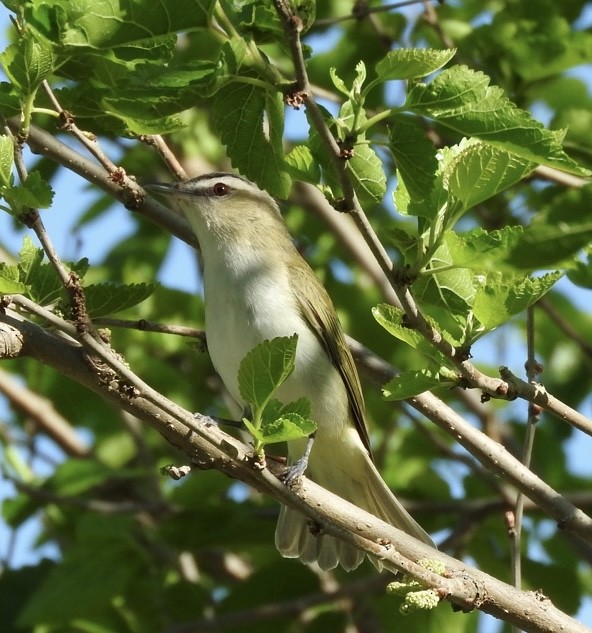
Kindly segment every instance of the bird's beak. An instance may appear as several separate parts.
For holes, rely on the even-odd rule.
[[[147,190],[156,193],[166,194],[165,195],[173,193],[176,188],[174,183],[146,183],[142,186]]]

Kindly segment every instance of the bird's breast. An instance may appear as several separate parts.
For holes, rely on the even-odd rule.
[[[347,395],[341,378],[320,342],[304,318],[290,281],[288,268],[262,262],[234,271],[212,267],[208,271],[207,260],[204,271],[206,331],[209,352],[215,368],[233,398],[242,406],[237,377],[240,363],[247,353],[264,340],[297,334],[298,338],[295,370],[277,393],[277,397],[285,403],[305,396],[311,402],[313,418],[319,426],[319,431],[339,428],[347,423],[348,413]]]

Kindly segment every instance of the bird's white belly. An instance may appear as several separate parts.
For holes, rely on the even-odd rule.
[[[240,363],[249,351],[264,340],[282,336],[298,335],[295,370],[278,391],[276,397],[285,403],[304,397],[308,398],[311,404],[311,416],[318,425],[317,437],[338,435],[347,423],[349,414],[347,394],[341,378],[319,341],[302,316],[297,302],[290,288],[283,284],[284,279],[274,280],[267,275],[263,280],[259,277],[248,287],[227,287],[223,289],[206,285],[206,331],[208,347],[213,364],[231,395],[241,406],[245,405],[240,395],[237,377]]]

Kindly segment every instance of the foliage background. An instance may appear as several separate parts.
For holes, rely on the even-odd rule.
[[[159,436],[75,383],[26,358],[2,362],[3,387],[9,405],[2,412],[3,488],[0,596],[0,629],[46,631],[140,631],[271,630],[413,630],[492,631],[499,625],[476,614],[455,613],[447,606],[403,619],[369,563],[352,574],[315,572],[279,557],[272,546],[277,504],[216,472],[202,472],[175,482],[159,475],[159,468],[185,459]],[[583,2],[473,2],[469,0],[405,11],[381,11],[359,21],[333,22],[351,11],[350,2],[327,2],[317,7],[317,22],[305,38],[313,50],[307,68],[319,95],[336,96],[330,66],[351,87],[360,58],[369,70],[385,55],[386,45],[459,49],[454,61],[486,73],[518,106],[545,118],[552,129],[567,128],[564,146],[570,157],[586,167],[592,166],[592,106],[585,66],[591,62],[590,6]],[[204,26],[180,37],[174,57],[186,72],[153,74],[149,64],[170,44],[168,35],[138,53],[98,39],[108,31],[92,22],[93,11],[82,1],[69,4],[90,17],[89,43],[63,40],[54,52],[61,65],[57,76],[48,74],[62,107],[71,109],[80,128],[96,133],[108,157],[140,180],[170,179],[157,152],[129,135],[163,133],[190,174],[230,167],[227,153],[241,169],[246,156],[224,118],[241,99],[223,92],[245,85],[206,86],[201,78],[216,65],[224,38],[207,25],[198,3],[163,3],[145,18],[155,30],[166,14],[170,31],[187,29],[187,15]],[[464,451],[405,406],[384,402],[377,386],[367,379],[365,389],[376,451],[386,480],[401,494],[424,527],[449,543],[450,551],[505,581],[510,579],[510,549],[500,500],[513,499],[501,480],[492,482]],[[161,282],[150,297],[116,316],[199,327],[203,312],[192,255],[162,230],[45,158],[27,154],[28,165],[50,181],[55,191],[53,206],[41,215],[64,261],[90,257],[84,284]],[[417,351],[397,343],[371,319],[371,308],[384,300],[382,292],[301,194],[286,207],[286,219],[302,250],[328,288],[348,332],[397,367],[416,370],[424,361]],[[569,273],[535,311],[535,346],[548,390],[583,413],[590,414],[589,291],[592,275],[584,241],[570,258]],[[144,380],[189,410],[224,414],[224,398],[207,357],[181,337],[113,327],[112,344]],[[592,623],[583,607],[590,590],[590,547],[557,530],[553,521],[534,509],[526,515],[522,581],[525,588],[540,588],[563,610]],[[534,224],[542,216],[550,226],[582,224],[590,208],[590,192],[553,179],[529,178],[484,201],[462,218],[460,230]],[[545,414],[537,426],[532,467],[545,481],[589,510],[590,498],[589,438]],[[519,456],[525,435],[526,402],[478,404],[478,395],[440,388],[438,394],[485,432]],[[520,374],[526,355],[524,313],[473,346],[474,363],[493,376],[501,363]],[[231,5],[245,20],[236,24],[272,56],[279,72],[291,78],[291,66],[266,3],[256,3],[253,24],[245,26],[251,2]],[[392,197],[379,204],[364,198],[364,206],[383,239],[411,221],[393,213]],[[12,264],[21,249],[22,224],[12,217],[0,236],[4,260]],[[32,3],[36,36],[45,37],[60,14],[58,3]],[[378,112],[402,99],[403,81],[370,93],[365,108]],[[438,146],[458,143],[463,135],[435,121],[425,120],[426,137]],[[287,111],[286,146],[306,136],[305,112]],[[47,437],[47,425],[58,415],[78,445]],[[50,116],[38,112],[32,120],[72,144]],[[241,47],[234,43],[217,80],[231,74]],[[1,103],[5,116],[14,114],[14,94],[3,89]],[[247,153],[261,180],[279,177]],[[42,395],[32,408],[19,404],[13,393],[26,388],[25,400]],[[39,533],[24,555],[32,524]],[[50,107],[46,96],[39,90],[36,105]],[[379,154],[393,171],[386,149]],[[342,591],[343,600],[335,601],[330,592]],[[5,1],[8,10],[25,6]],[[330,98],[322,103],[336,113]]]

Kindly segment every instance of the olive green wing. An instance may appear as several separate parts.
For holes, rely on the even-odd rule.
[[[371,453],[369,436],[364,416],[364,401],[358,373],[339,321],[331,300],[324,287],[306,264],[302,265],[291,266],[292,282],[292,288],[300,306],[303,315],[325,349],[332,362],[339,372],[346,388],[352,417],[358,432],[367,450]],[[313,301],[313,297],[322,299]]]

